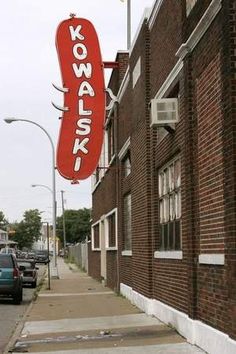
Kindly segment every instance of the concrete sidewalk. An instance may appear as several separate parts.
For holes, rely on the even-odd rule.
[[[47,286],[46,280],[37,298],[28,312],[24,323],[19,334],[12,344],[12,348],[8,348],[13,353],[25,352],[30,353],[46,353],[50,354],[59,353],[63,354],[90,353],[115,354],[122,353],[154,353],[177,354],[191,354],[204,353],[198,348],[190,345],[171,328],[161,323],[158,319],[146,315],[124,298],[115,294],[115,293],[73,266],[65,264],[63,259],[58,258],[58,271],[60,279],[51,279],[51,290],[46,290]]]

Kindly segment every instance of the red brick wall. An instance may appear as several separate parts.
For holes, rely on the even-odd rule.
[[[189,313],[189,282],[192,283],[192,276],[188,272],[188,262],[187,251],[189,248],[189,236],[188,223],[184,222],[186,215],[189,211],[184,205],[187,198],[184,187],[186,182],[185,162],[189,154],[189,150],[186,146],[185,136],[188,136],[189,132],[184,123],[184,107],[185,103],[184,80],[183,73],[180,77],[179,87],[180,97],[179,103],[180,121],[176,126],[176,132],[172,134],[165,133],[165,137],[161,140],[156,137],[167,132],[162,128],[152,128],[152,173],[153,177],[152,190],[152,227],[153,251],[158,250],[159,244],[159,230],[158,226],[159,222],[158,217],[159,213],[158,206],[158,170],[166,163],[179,153],[181,157],[181,183],[182,203],[183,207],[182,214],[182,245],[184,260],[158,259],[153,259],[153,295],[155,299],[159,300],[184,312]],[[181,44],[182,24],[182,14],[183,10],[180,2],[165,1],[162,6],[154,24],[151,30],[150,38],[151,48],[150,56],[151,70],[151,97],[153,98],[173,68],[178,59],[175,55]]]
[[[182,22],[182,10],[181,1],[165,0],[162,5],[150,33],[150,44],[151,48],[150,57],[151,94],[151,98],[153,98],[175,64],[178,59],[175,54],[181,43],[181,34],[182,30],[181,26]]]
[[[156,128],[150,128],[150,120],[148,104],[157,92],[178,60],[175,54],[182,43],[186,41],[210,3],[210,0],[199,0],[186,19],[184,1],[164,0],[150,34],[146,24],[143,25],[130,57],[130,82],[118,108],[117,129],[118,152],[131,135],[131,175],[123,181],[121,166],[116,159],[116,172],[109,171],[93,195],[93,223],[118,204],[119,233],[118,238],[119,249],[118,270],[116,252],[107,252],[107,284],[113,288],[120,282],[125,283],[139,293],[161,301],[232,336],[236,337],[236,201],[236,136],[235,113],[236,108],[235,23],[235,0],[222,0],[222,9],[194,49],[184,57],[183,69],[179,76],[180,112],[180,120],[173,134],[166,133],[162,140],[158,140]],[[179,153],[181,157],[182,237],[183,260],[158,259],[153,256],[159,245],[158,222],[158,170]],[[131,191],[132,198],[132,257],[122,256],[123,242],[122,204],[124,195]],[[225,253],[225,265],[205,265],[199,263],[198,256],[203,253]],[[141,57],[142,74],[134,88],[132,86],[132,73],[139,57]],[[95,268],[93,272],[95,276],[99,277],[99,252],[90,252],[89,257]],[[114,89],[118,89],[119,74],[115,72],[113,78]]]
[[[98,251],[92,251],[91,248],[91,241],[88,245],[88,274],[94,278],[98,280],[101,280],[101,265],[100,252]]]
[[[198,176],[199,192],[199,222],[200,244],[200,253],[224,253],[224,239],[225,235],[224,224],[224,182],[223,159],[223,137],[222,133],[223,127],[223,120],[221,104],[221,91],[222,87],[221,80],[221,73],[220,64],[221,66],[220,54],[216,55],[196,80],[196,107],[197,111],[198,137],[198,168],[199,172]]]
[[[225,43],[226,37],[222,31],[224,18],[227,33],[229,29],[229,17],[223,15],[224,7],[207,32],[190,55],[185,58],[185,71],[188,76],[188,83],[186,80],[186,90],[190,94],[188,98],[188,109],[186,117],[186,123],[188,116],[192,142],[188,145],[191,155],[191,165],[193,172],[193,179],[188,188],[192,189],[192,193],[188,192],[192,200],[191,204],[192,236],[193,243],[192,266],[192,316],[222,331],[233,334],[231,318],[228,308],[229,304],[228,294],[232,280],[229,283],[229,265],[209,265],[197,264],[198,255],[204,253],[224,253],[227,248],[227,225],[226,220],[229,210],[226,206],[225,188],[228,184],[226,177],[225,161],[226,155],[224,151],[229,142],[225,135],[225,121],[227,117],[223,111],[230,95],[229,89],[223,93],[223,84],[227,65],[223,61],[223,49],[225,45],[229,50],[229,43]]]
[[[222,49],[222,61],[223,65],[222,72],[222,97],[224,97],[223,114],[224,112],[224,126],[223,130],[224,146],[224,176],[225,180],[224,187],[224,201],[226,210],[225,217],[225,229],[226,233],[225,240],[226,245],[225,252],[226,265],[227,269],[228,309],[228,317],[225,325],[228,334],[236,340],[236,236],[236,175],[236,103],[236,61],[235,57],[236,49],[236,30],[235,26],[236,18],[236,4],[234,0],[227,0],[224,4],[222,19],[223,24],[222,29],[223,46]]]
[[[119,284],[117,284],[117,251],[107,251],[107,286],[112,289],[116,291],[120,290],[119,289]]]
[[[117,207],[117,183],[118,173],[117,161],[115,159],[109,169],[107,169],[103,178],[92,195],[92,202],[93,206],[92,211],[92,223],[99,221],[101,217]],[[113,70],[110,80],[109,86],[115,95],[117,94],[122,80],[126,71],[128,63],[128,53],[122,52],[117,54],[116,62],[117,60],[119,63],[119,68]],[[106,251],[106,263],[107,285],[116,291],[118,282],[117,275],[117,251]],[[90,248],[89,257],[89,274],[95,278],[101,280],[101,251],[92,251]],[[113,122],[115,126],[117,130],[117,123],[116,114],[115,112]]]
[[[130,63],[130,76],[133,84],[133,72],[139,59],[141,60],[141,75],[135,85],[131,87],[132,93],[131,134],[131,174],[130,178],[132,207],[132,286],[134,290],[146,296],[152,296],[152,275],[151,262],[152,258],[151,227],[151,202],[150,198],[151,194],[150,159],[149,112],[148,107],[150,86],[149,85],[149,62],[150,44],[148,26],[144,23],[131,54]],[[130,278],[129,273],[126,278]],[[124,266],[121,270],[123,273]]]

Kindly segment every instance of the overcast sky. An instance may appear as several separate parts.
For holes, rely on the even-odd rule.
[[[8,0],[1,1],[0,42],[0,146],[1,156],[0,179],[0,209],[10,222],[22,220],[24,211],[31,209],[38,209],[45,212],[42,215],[43,220],[51,221],[52,215],[52,208],[51,193],[46,188],[40,187],[32,188],[31,184],[42,184],[52,188],[52,164],[51,160],[52,152],[48,138],[38,127],[28,123],[18,122],[7,124],[3,121],[4,117],[13,117],[32,120],[43,126],[48,132],[52,138],[56,148],[60,123],[59,118],[60,112],[51,106],[51,101],[63,106],[63,95],[55,90],[50,83],[61,84],[61,79],[55,46],[55,35],[58,24],[63,20],[68,18],[70,13],[76,13],[77,17],[87,18],[93,23],[97,31],[104,61],[114,61],[117,50],[126,50],[126,0],[74,0]],[[57,213],[61,216],[61,190],[65,191],[65,209],[79,209],[85,207],[91,207],[91,184],[90,179],[84,180],[78,185],[71,185],[69,181],[64,179],[57,172],[56,177],[56,184],[58,208]],[[153,5],[154,0],[132,0],[132,39],[135,34],[145,8]]]

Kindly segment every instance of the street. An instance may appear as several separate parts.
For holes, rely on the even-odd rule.
[[[1,354],[8,343],[18,323],[20,322],[24,315],[33,298],[34,293],[38,290],[30,287],[23,287],[23,300],[21,305],[17,305],[13,304],[11,299],[0,299],[0,352]],[[38,285],[42,277],[47,266],[37,264],[37,267],[39,267],[38,274]]]

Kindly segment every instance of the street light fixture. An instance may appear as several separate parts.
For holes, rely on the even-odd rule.
[[[20,119],[9,117],[10,118],[5,118],[4,121],[9,124],[15,122],[26,122],[35,125],[43,131],[47,136],[50,142],[52,150],[52,189],[50,189],[52,193],[52,200],[53,220],[53,265],[55,268],[55,272],[57,272],[57,265],[56,244],[56,190],[55,165],[55,150],[52,138],[49,134],[46,129],[39,124],[33,121],[25,119]]]
[[[47,189],[52,193],[53,193],[52,189],[46,185],[40,184],[32,184],[31,187],[42,187]]]

